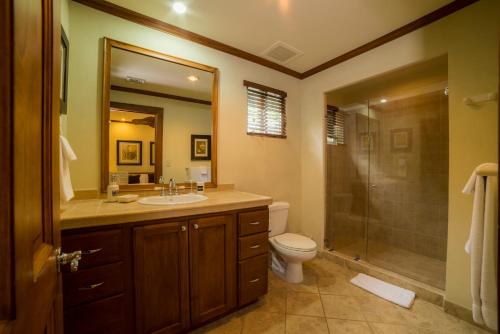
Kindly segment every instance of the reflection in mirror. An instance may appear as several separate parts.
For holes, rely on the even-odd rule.
[[[105,38],[105,47],[103,93],[103,124],[102,143],[103,149],[101,187],[104,191],[111,177],[115,177],[121,187],[128,190],[152,188],[162,175],[166,181],[172,178],[178,183],[203,181],[210,185],[216,185],[216,154],[215,145],[216,97],[217,69],[111,40]]]

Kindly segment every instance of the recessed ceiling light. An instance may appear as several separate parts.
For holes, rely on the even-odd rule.
[[[191,75],[187,77],[187,79],[193,82],[198,81],[199,79],[198,77],[194,75]]]
[[[180,14],[182,14],[186,12],[187,8],[185,4],[181,2],[174,2],[172,6],[175,11]]]
[[[382,103],[386,103],[387,101],[387,99],[383,98],[379,101]]]

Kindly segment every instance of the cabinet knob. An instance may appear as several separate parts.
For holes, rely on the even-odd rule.
[[[198,229],[199,227],[199,225],[197,224],[195,224],[193,225],[194,229]]]
[[[181,231],[184,232],[186,231],[186,226],[181,226]]]

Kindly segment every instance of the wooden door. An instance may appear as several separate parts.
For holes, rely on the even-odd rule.
[[[178,333],[189,327],[189,296],[188,235],[186,222],[169,222],[134,228],[134,260],[136,327],[137,333]]]
[[[60,276],[57,272],[54,251],[60,245],[58,192],[59,188],[57,169],[58,164],[59,66],[59,50],[60,30],[58,1],[49,0],[2,0],[0,4],[0,120],[0,323],[0,333],[50,333],[62,331],[60,287]]]
[[[201,218],[190,221],[190,271],[191,293],[191,319],[194,326],[207,321],[232,309],[236,306],[236,237],[234,225],[234,218],[231,214],[212,217]]]

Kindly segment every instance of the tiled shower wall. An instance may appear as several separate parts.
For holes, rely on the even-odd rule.
[[[396,247],[443,261],[446,261],[448,193],[448,112],[447,97],[442,92],[438,92],[372,106],[368,118],[366,110],[347,113],[345,123],[346,145],[327,145],[327,218],[326,231],[327,245],[339,249],[347,247],[347,255],[363,254],[366,216],[369,212],[368,227],[368,259],[371,244],[378,243]],[[372,142],[370,150],[360,140],[370,132]],[[406,144],[391,143],[395,136],[402,134],[406,137]]]

